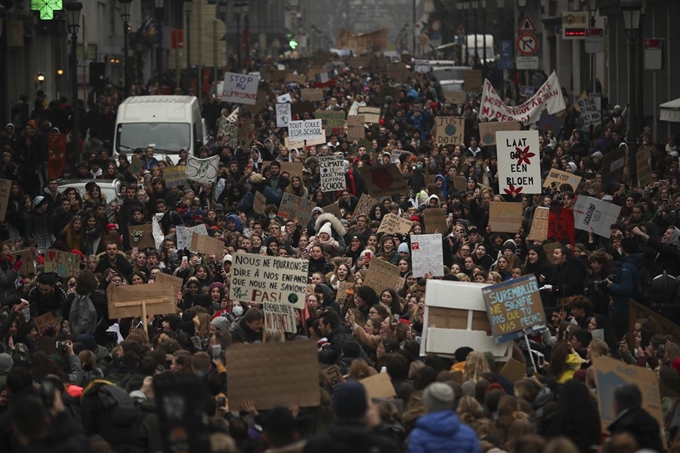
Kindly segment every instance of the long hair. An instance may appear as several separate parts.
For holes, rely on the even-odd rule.
[[[470,380],[475,383],[481,379],[482,379],[482,374],[490,371],[488,363],[484,354],[478,351],[472,351],[467,357],[465,361],[465,370],[463,380],[466,381]]]

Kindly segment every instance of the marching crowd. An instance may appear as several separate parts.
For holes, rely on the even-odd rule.
[[[588,452],[680,451],[677,429],[680,424],[680,340],[652,318],[630,321],[629,300],[634,300],[677,322],[680,231],[678,148],[674,137],[652,137],[648,128],[636,141],[652,150],[652,183],[640,186],[628,178],[612,183],[603,179],[602,159],[627,139],[626,116],[620,107],[603,105],[602,125],[585,128],[567,93],[557,129],[539,131],[542,173],[557,169],[582,177],[578,187],[552,185],[539,194],[499,194],[496,147],[480,147],[480,96],[470,92],[464,105],[447,104],[441,86],[428,75],[412,73],[405,83],[386,79],[384,66],[342,68],[313,108],[355,114],[360,106],[380,107],[379,123],[366,123],[364,140],[347,140],[345,130],[332,130],[327,143],[293,150],[286,147],[287,128],[276,128],[275,96],[287,94],[300,103],[302,85],[269,79],[269,93],[261,111],[249,112],[210,98],[202,107],[216,138],[197,157],[219,156],[219,174],[213,183],[167,184],[162,174],[172,163],[155,157],[153,147],[115,155],[110,145],[120,93],[107,88],[81,121],[88,138],[75,145],[67,136],[70,160],[58,176],[46,168],[49,134],[70,131],[70,106],[65,98],[45,104],[42,93],[32,107],[24,97],[13,110],[13,122],[0,131],[2,178],[11,181],[0,252],[0,452],[160,452],[171,438],[182,452],[187,442],[167,432],[164,406],[155,397],[155,381],[171,375],[195,375],[210,396],[199,403],[211,452],[401,452]],[[548,325],[543,332],[531,337],[531,351],[517,341],[511,356],[526,367],[525,376],[511,381],[503,375],[492,354],[459,344],[453,357],[420,354],[428,278],[495,284],[531,274],[538,280]],[[230,406],[225,351],[235,343],[260,343],[314,340],[318,346],[320,406],[279,408],[262,412],[251,402]],[[296,333],[284,333],[265,326],[263,306],[229,297],[233,256],[242,252],[310,261],[304,310],[296,310]],[[571,244],[526,239],[537,207],[572,208],[578,196],[597,196],[622,207],[609,238],[578,229]],[[592,360],[602,355],[655,371],[664,419],[659,421],[643,408],[644,389],[632,384],[618,386],[611,402],[617,420],[602,427]],[[153,284],[161,273],[183,279],[175,314],[113,320],[108,313],[108,287]],[[445,277],[413,277],[409,235],[425,233],[424,213],[433,207],[447,210],[447,231],[441,231]],[[357,168],[392,163],[397,164],[410,190],[397,196],[379,198],[366,212],[354,213],[368,186]],[[202,254],[178,247],[176,227],[201,225],[224,245],[221,255]],[[489,219],[490,202],[522,202],[523,224],[513,235],[491,230]],[[346,190],[322,192],[318,156],[335,155],[344,157]],[[433,130],[436,116],[462,116],[465,121],[465,144],[436,145]],[[381,291],[364,284],[368,267],[382,259],[400,268],[400,286]],[[310,222],[277,215],[284,192],[316,202]],[[386,372],[397,395],[391,400],[369,402],[360,380]],[[128,226],[149,224],[155,215],[163,234],[159,247],[138,248]],[[46,263],[50,249],[70,253],[81,261],[79,272],[61,276]],[[410,234],[377,234],[382,220],[390,213],[411,221]],[[228,126],[250,120],[253,125],[253,143],[241,145]],[[321,371],[337,365],[344,382],[333,386]],[[60,178],[88,180],[82,192],[75,186],[60,190]],[[534,368],[530,355],[539,352],[546,361]],[[263,210],[256,207],[257,192],[267,200]],[[302,163],[301,173],[289,171],[288,163]],[[386,87],[399,89],[399,96],[384,96]],[[179,165],[186,164],[187,150],[179,151]],[[116,187],[115,198],[105,196],[109,187]],[[155,88],[136,87],[141,96]],[[313,118],[313,112],[302,112],[298,118]],[[52,323],[41,321],[57,313]]]

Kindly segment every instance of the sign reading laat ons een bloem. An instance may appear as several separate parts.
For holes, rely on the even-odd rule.
[[[541,173],[538,131],[500,131],[496,133],[498,156],[499,190],[501,194],[515,195],[524,194],[540,194],[542,190],[541,185]]]

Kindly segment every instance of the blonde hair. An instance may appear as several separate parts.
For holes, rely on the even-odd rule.
[[[593,339],[590,344],[591,358],[603,356],[607,356],[609,353],[609,347],[605,341],[598,339]]]
[[[483,409],[481,405],[474,397],[469,396],[464,396],[460,400],[456,411],[459,418],[462,422],[466,424],[470,424],[482,418],[484,414]]]
[[[482,379],[482,374],[490,371],[488,363],[484,354],[478,351],[471,351],[468,355],[465,361],[465,369],[463,377],[463,381],[467,381],[469,380],[475,383]]]
[[[194,324],[198,332],[199,336],[204,337],[209,334],[212,318],[209,314],[205,313],[197,313],[194,319]]]
[[[368,366],[367,362],[362,359],[356,359],[351,362],[348,374],[348,378],[351,379],[360,380],[377,374],[377,371],[373,368]]]

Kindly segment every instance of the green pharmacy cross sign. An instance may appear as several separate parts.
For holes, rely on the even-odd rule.
[[[53,20],[54,16],[54,11],[57,10],[58,11],[63,9],[63,0],[31,0],[31,11],[40,11],[40,20]]]

